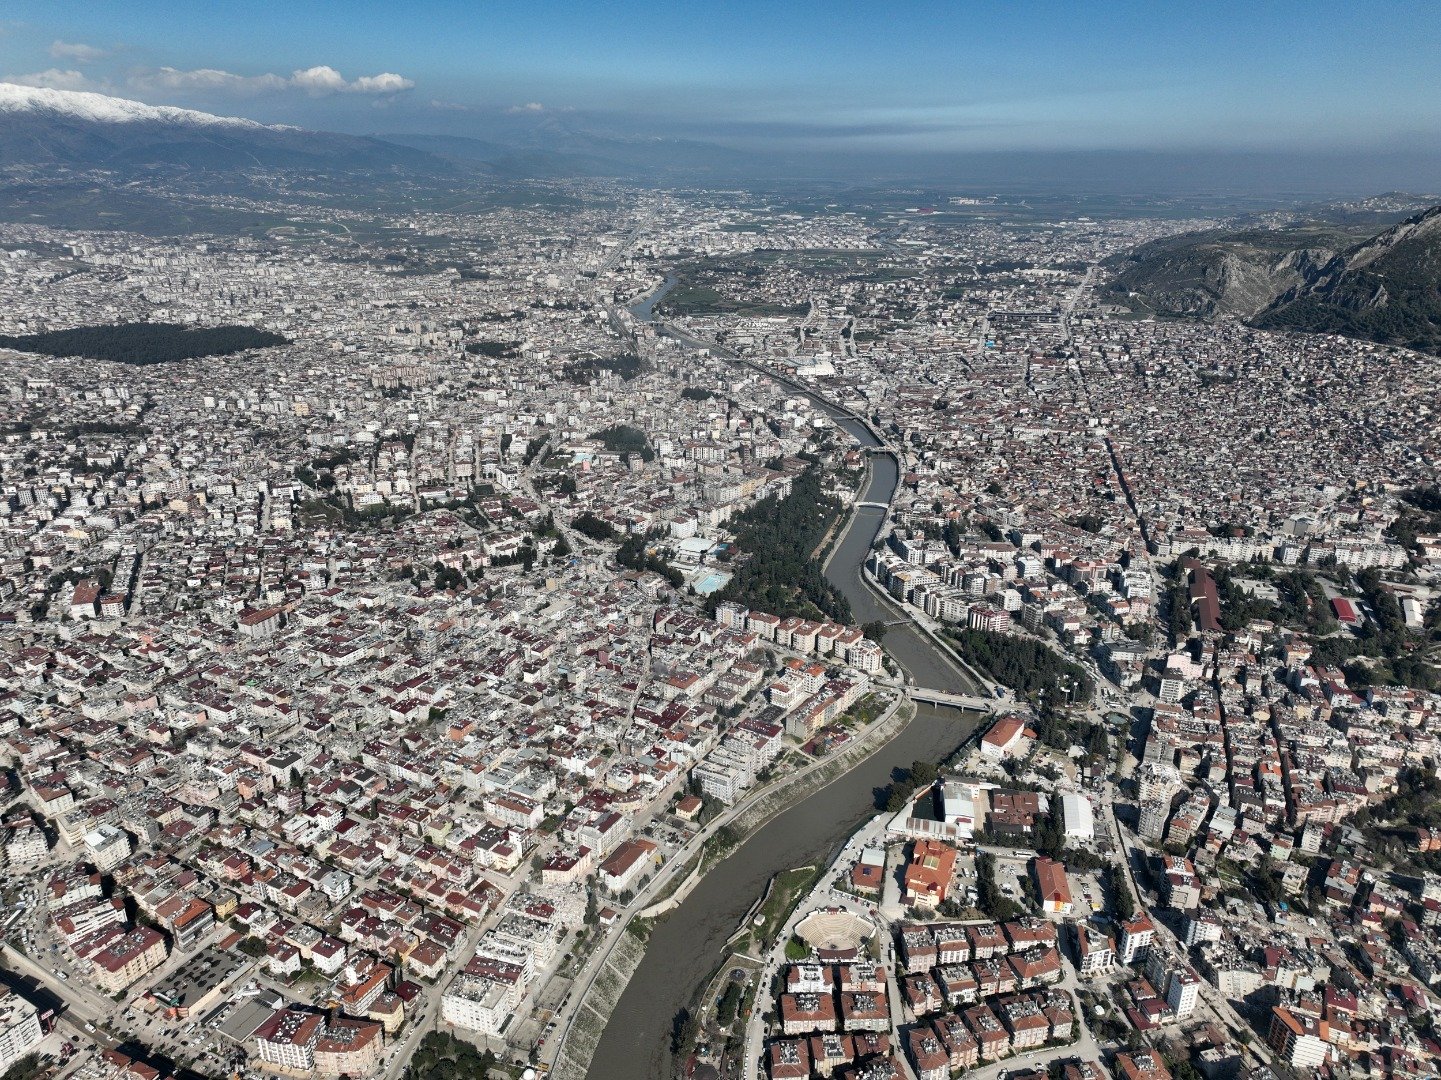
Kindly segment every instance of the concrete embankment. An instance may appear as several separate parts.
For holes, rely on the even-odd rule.
[[[774,783],[731,821],[731,827],[744,839],[789,807],[795,806],[857,766],[905,729],[915,714],[915,705],[898,699],[888,711],[851,744],[828,759],[809,767],[801,776]],[[572,1024],[552,1075],[584,1077],[603,1029],[646,951],[638,935],[629,931],[620,937],[596,978],[577,1019]],[[638,913],[632,921],[641,920],[648,930],[652,920],[664,920],[667,914],[679,906],[714,866],[713,861],[703,858],[670,895]]]

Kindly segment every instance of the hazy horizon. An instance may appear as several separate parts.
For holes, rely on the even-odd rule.
[[[814,166],[836,179],[1005,175],[1004,169],[1040,168],[1058,180],[1260,190],[1267,185],[1337,192],[1393,187],[1441,187],[1441,98],[1434,93],[1434,57],[1441,52],[1441,23],[1429,3],[1221,5],[1164,11],[1142,4],[886,5],[871,3],[766,5],[752,0],[705,8],[677,5],[487,4],[483,13],[454,0],[423,0],[400,14],[391,4],[260,5],[198,9],[168,0],[123,9],[89,0],[63,6],[20,0],[0,27],[0,80],[65,89],[94,90],[140,100],[355,134],[412,133],[517,141],[572,137],[698,141],[755,161],[774,159],[784,174]]]

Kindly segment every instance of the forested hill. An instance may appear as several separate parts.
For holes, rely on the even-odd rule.
[[[1441,354],[1441,206],[1435,206],[1336,256],[1278,299],[1255,319],[1255,325],[1267,328],[1337,333]]]
[[[173,362],[209,356],[229,355],[247,350],[288,344],[288,339],[278,334],[243,325],[192,328],[170,323],[122,323],[84,327],[26,335],[0,335],[0,347],[58,357],[80,357],[139,365]]]
[[[1239,318],[1266,329],[1333,333],[1432,352],[1441,352],[1441,206],[1434,206],[1375,235],[1357,236],[1357,224],[1341,226],[1324,222],[1276,229],[1193,233],[1150,242],[1108,261],[1117,272],[1107,287],[1110,298],[1138,312],[1172,317]]]

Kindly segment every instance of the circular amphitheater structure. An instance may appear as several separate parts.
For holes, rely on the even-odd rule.
[[[874,934],[874,927],[870,920],[843,908],[818,908],[805,916],[795,927],[795,932],[804,942],[815,950],[833,952],[852,950],[859,951],[863,943]]]

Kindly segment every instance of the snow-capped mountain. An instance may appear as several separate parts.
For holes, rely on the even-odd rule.
[[[219,116],[199,111],[144,103],[98,93],[57,90],[0,82],[0,165],[29,164],[61,164],[85,167],[107,166],[116,167],[165,163],[203,169],[230,169],[257,165],[282,168],[388,168],[398,166],[433,170],[439,162],[423,152],[374,139],[260,123],[244,118]]]
[[[164,106],[153,106],[137,101],[91,92],[68,91],[0,82],[0,113],[26,113],[109,124],[148,123],[198,127],[216,126],[257,130],[267,126],[245,118],[219,116],[195,110]],[[271,130],[298,130],[276,126]]]

